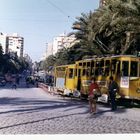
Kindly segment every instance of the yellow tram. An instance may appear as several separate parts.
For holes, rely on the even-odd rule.
[[[102,96],[98,98],[99,101],[106,102],[108,101],[108,81],[110,76],[113,76],[115,81],[117,82],[120,88],[120,92],[118,96],[119,97],[133,99],[140,99],[140,58],[135,56],[129,55],[120,55],[116,56],[98,57],[93,57],[93,58],[76,61],[75,64],[59,66],[55,68],[55,84],[56,88],[63,90],[63,94],[70,94],[68,93],[82,97],[86,97],[88,96],[90,80],[92,76],[96,77],[98,83],[100,87]]]

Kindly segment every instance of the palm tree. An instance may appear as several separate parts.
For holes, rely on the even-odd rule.
[[[108,46],[110,50],[114,50],[115,52],[113,53],[117,53],[117,51],[122,54],[133,53],[132,50],[134,50],[136,46],[135,46],[137,41],[139,40],[139,28],[140,28],[139,24],[140,16],[139,17],[140,11],[140,2],[137,0],[110,0],[107,5],[103,7],[97,11],[98,15],[99,15],[100,12],[102,16],[99,17],[95,25],[96,28],[93,28],[94,32],[97,32],[96,37],[97,38],[98,37],[103,43],[105,39],[106,41],[106,46]],[[99,29],[98,32],[97,30],[98,29]]]
[[[76,33],[77,37],[81,39],[81,45],[85,44],[84,45],[89,49],[92,45],[94,48],[94,52],[102,53],[105,54],[109,53],[118,54],[133,54],[139,47],[137,46],[140,41],[139,33],[140,29],[139,23],[140,19],[140,4],[139,0],[106,0],[106,5],[97,9],[94,13],[91,12],[85,16],[83,13],[82,17],[78,18],[78,22],[73,23],[75,24],[74,29],[78,30],[77,31]],[[98,47],[94,47],[94,44],[98,45],[96,46]]]
[[[77,17],[78,22],[77,20],[73,25],[73,29],[78,31],[76,32],[75,33],[75,34],[78,40],[80,40],[80,45],[83,51],[89,53],[93,52],[91,53],[96,54],[102,54],[104,53],[104,49],[103,51],[102,49],[98,47],[97,42],[94,42],[93,37],[94,39],[95,33],[93,31],[93,21],[94,23],[93,18],[93,12],[92,14],[91,10],[89,14],[85,14],[83,13],[82,12],[81,17]]]

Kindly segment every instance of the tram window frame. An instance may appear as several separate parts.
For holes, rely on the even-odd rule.
[[[66,68],[64,67],[60,67],[56,68],[56,76],[59,77],[64,77],[65,75]]]
[[[104,75],[104,60],[98,60],[100,61],[96,61],[95,74],[96,76],[103,75]]]
[[[95,64],[96,62],[96,66],[94,67],[98,68],[100,65],[100,61],[96,61]]]
[[[129,62],[130,61],[122,61],[122,76],[129,76],[129,64],[130,66]]]
[[[105,60],[104,64],[105,62],[104,73],[105,76],[109,76],[110,71],[110,67],[111,63],[110,60]]]
[[[104,67],[104,60],[101,60],[99,64],[101,66],[99,67]]]
[[[118,61],[115,59],[114,58],[111,62],[111,74],[115,74],[116,73],[117,63]]]
[[[78,73],[77,75],[77,67],[75,70],[75,75],[77,78]]]
[[[73,68],[69,68],[68,73],[68,77],[69,79],[73,79],[74,75],[74,69]]]
[[[117,75],[120,75],[120,70],[121,72],[120,68],[121,70],[121,61],[119,59],[116,64],[117,64]]]
[[[81,69],[78,69],[78,77],[82,76],[81,75]]]
[[[82,66],[82,62],[81,63],[80,61],[79,66]]]
[[[138,61],[131,61],[130,64],[130,76],[133,77],[138,77]],[[133,68],[132,66],[132,63],[135,64],[136,63],[137,64],[135,68],[133,64]]]
[[[91,67],[91,62],[87,62],[87,67]]]

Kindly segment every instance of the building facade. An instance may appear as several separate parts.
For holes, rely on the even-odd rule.
[[[47,57],[51,55],[53,55],[53,43],[47,43],[47,47],[46,56]]]
[[[54,55],[60,50],[63,48],[69,48],[73,45],[75,45],[73,44],[77,42],[77,41],[74,34],[71,34],[67,35],[63,33],[63,34],[60,35],[56,37],[55,36],[52,43],[48,43],[47,46],[47,50],[46,54],[47,52],[46,56],[48,57],[50,55]]]
[[[8,36],[8,49],[9,53],[13,53],[12,52],[16,53],[18,57],[23,57],[23,51],[24,47],[23,49],[24,43],[24,38],[20,36],[16,33],[15,33],[12,35]]]
[[[12,34],[14,35],[9,35],[1,33],[0,34],[0,43],[3,49],[4,54],[8,54],[7,53],[14,55],[17,55],[19,57],[23,57],[23,51],[24,47],[23,49],[24,43],[24,38],[20,36],[16,33]]]
[[[2,46],[3,52],[4,54],[8,53],[8,38],[6,34],[0,33],[0,45]]]

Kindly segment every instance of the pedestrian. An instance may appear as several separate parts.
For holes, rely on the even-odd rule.
[[[89,97],[88,95],[89,100],[90,112],[95,114],[96,112],[96,95],[94,95],[98,92],[100,92],[100,90],[98,84],[96,82],[96,78],[94,77],[91,78],[91,83],[89,87]]]
[[[117,109],[116,98],[116,93],[119,93],[119,87],[116,81],[115,82],[112,76],[110,76],[109,79],[110,80],[109,83],[109,87],[108,87],[110,99],[111,101],[111,107],[112,111],[115,111]]]
[[[38,89],[38,79],[36,77],[35,82],[35,84]]]

